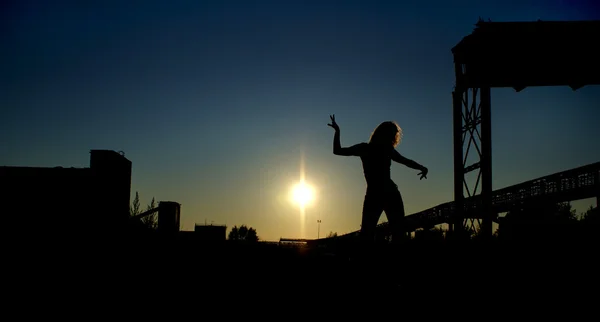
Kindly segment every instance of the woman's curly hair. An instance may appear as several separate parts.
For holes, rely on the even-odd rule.
[[[381,123],[375,128],[370,137],[369,143],[372,143],[384,145],[391,144],[395,148],[399,144],[401,140],[403,135],[402,130],[396,122],[392,121],[387,121]]]

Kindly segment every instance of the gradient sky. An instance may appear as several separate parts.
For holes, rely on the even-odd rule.
[[[600,6],[590,1],[324,1],[33,1],[21,0],[0,4],[0,148],[0,165],[89,167],[89,149],[122,150],[133,163],[132,197],[138,190],[144,205],[152,198],[181,202],[183,230],[193,230],[194,222],[254,226],[262,239],[277,241],[280,237],[317,237],[317,219],[322,219],[321,236],[330,231],[344,233],[359,229],[365,184],[359,159],[332,155],[333,130],[326,125],[334,112],[341,128],[342,146],[367,141],[371,130],[383,120],[396,120],[405,131],[399,152],[431,169],[428,180],[419,181],[416,171],[394,163],[391,174],[403,194],[407,215],[453,199],[452,122],[453,58],[450,49],[472,31],[479,16],[494,21],[572,20],[600,19]],[[566,87],[528,88],[518,94],[510,89],[492,89],[493,189],[497,189],[548,174],[600,161],[598,137],[600,86],[587,86],[575,92]],[[306,180],[318,189],[317,200],[306,212],[304,236],[298,209],[287,200],[289,187],[300,179],[300,160],[304,160]]]

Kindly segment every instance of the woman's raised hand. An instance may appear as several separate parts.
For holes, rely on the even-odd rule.
[[[331,123],[327,124],[328,126],[332,127],[335,131],[339,131],[340,129],[338,125],[335,120],[335,115],[333,114],[334,115],[330,115]]]

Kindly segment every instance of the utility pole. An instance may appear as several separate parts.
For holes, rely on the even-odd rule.
[[[320,226],[321,220],[317,220],[318,226],[318,235],[317,239],[319,239],[320,235]]]

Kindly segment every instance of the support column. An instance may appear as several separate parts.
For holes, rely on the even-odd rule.
[[[449,226],[457,235],[461,235],[463,230],[464,208],[464,191],[463,187],[464,175],[463,152],[463,141],[462,137],[463,133],[462,96],[464,91],[465,90],[457,86],[453,94],[453,134],[454,166],[454,203],[455,207],[454,211],[454,215]]]
[[[482,196],[483,215],[481,228],[482,237],[491,237],[493,233],[492,228],[493,215],[492,210],[492,150],[491,127],[491,92],[490,87],[482,87],[480,91],[481,125],[481,167],[482,183],[481,198]]]

